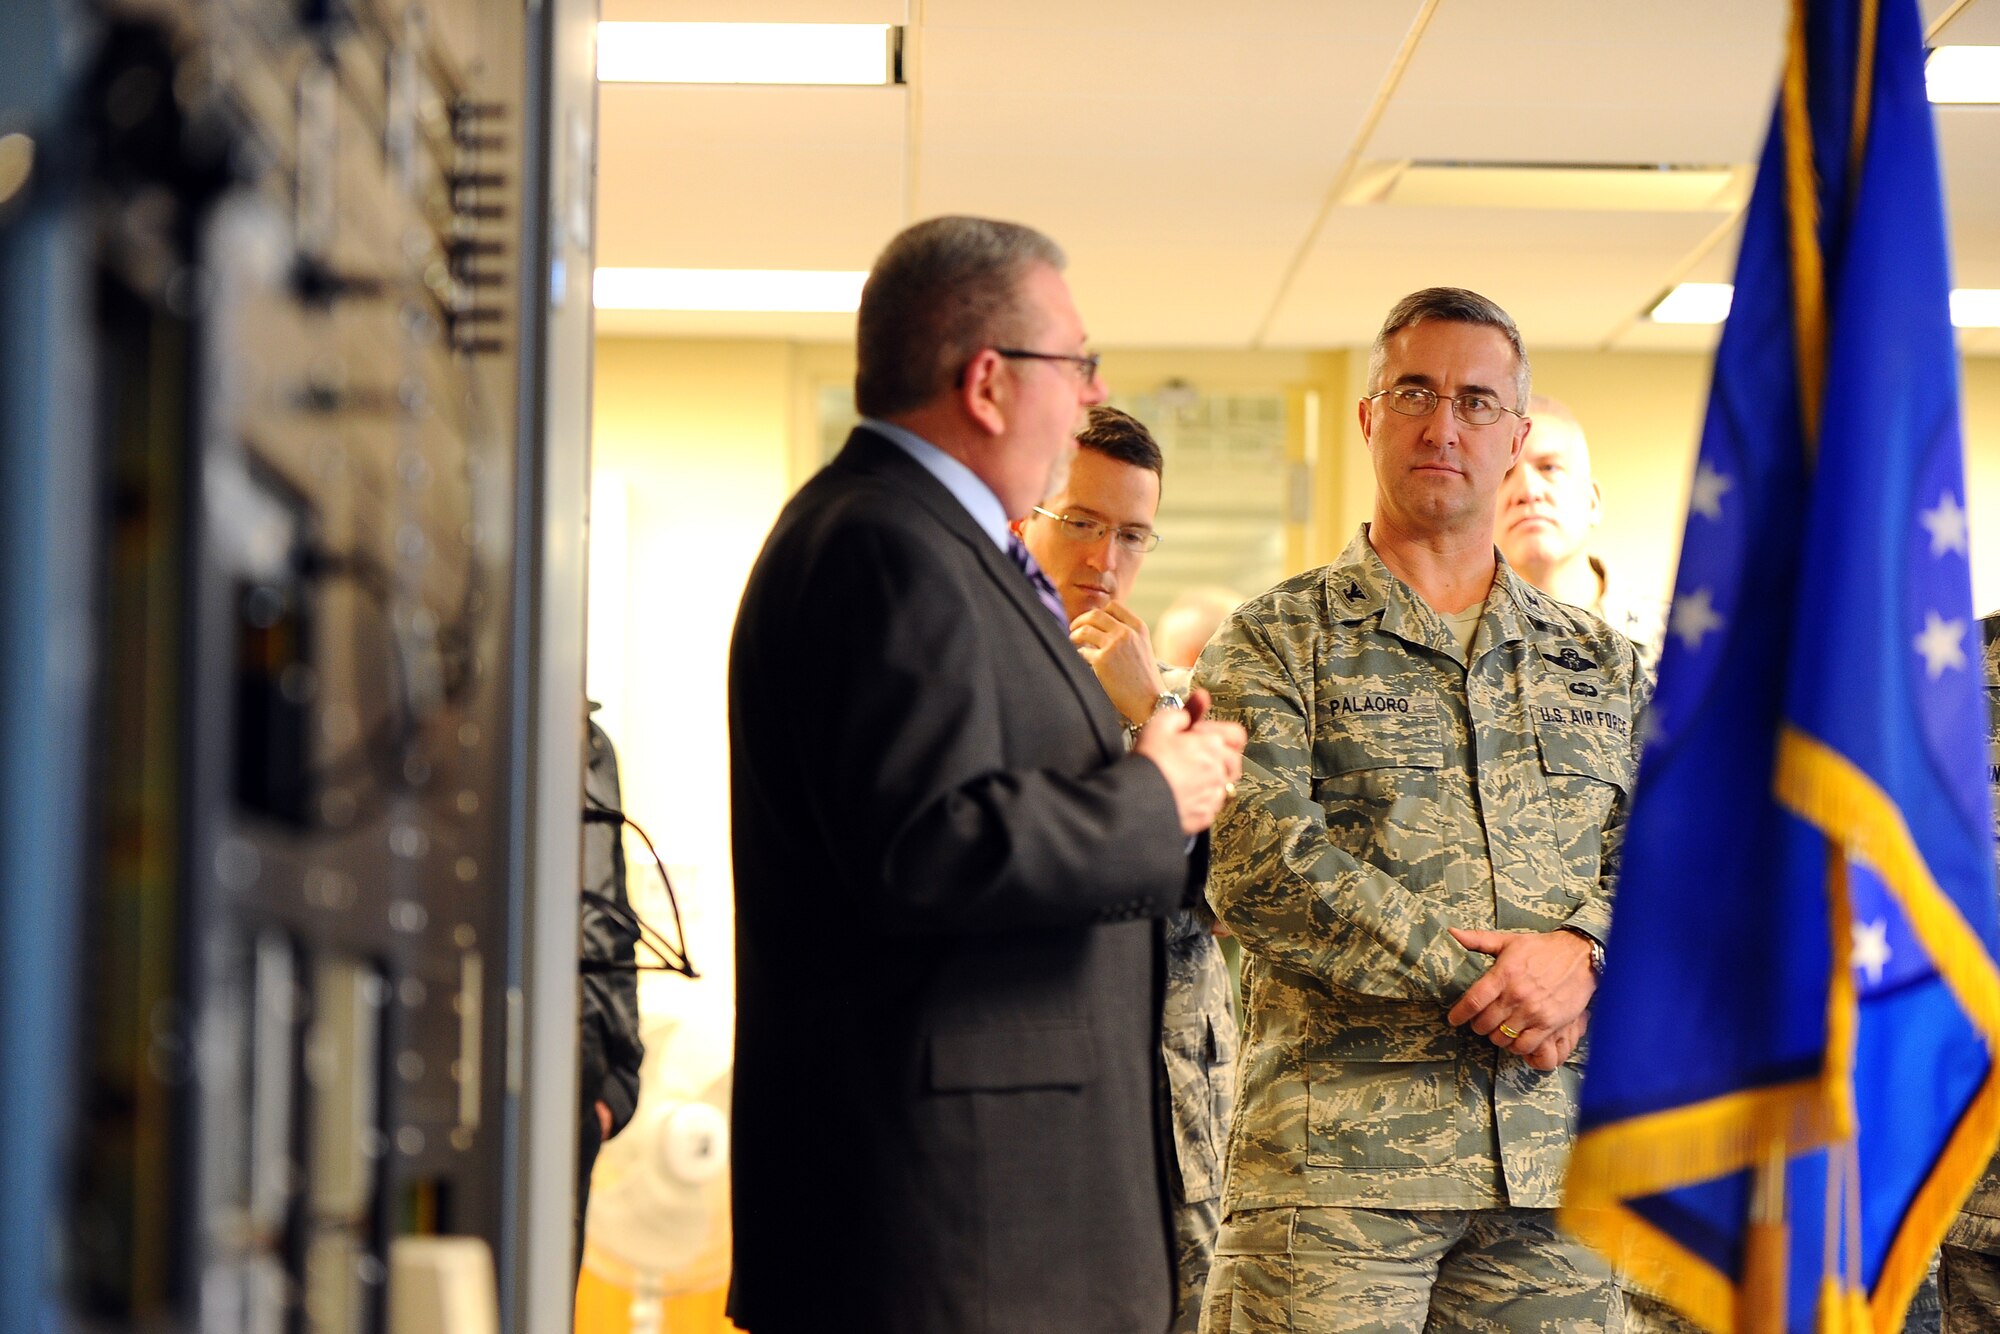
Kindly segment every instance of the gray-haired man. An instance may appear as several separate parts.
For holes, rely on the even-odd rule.
[[[1025,517],[1058,480],[1086,409],[1105,394],[1053,242],[1026,227],[971,217],[917,223],[884,249],[864,289],[858,318],[856,400],[865,422],[781,514],[748,581],[732,644],[729,686],[737,963],[731,1318],[755,1334],[848,1329],[895,1334],[1071,1329],[1159,1334],[1175,1298],[1156,1106],[1163,918],[1183,907],[1200,871],[1198,840],[1234,783],[1241,731],[1176,710],[1147,724],[1131,747],[1008,522]]]
[[[1457,289],[1426,289],[1399,302],[1375,342],[1360,420],[1378,480],[1372,518],[1334,564],[1282,584],[1232,614],[1201,657],[1196,678],[1249,734],[1240,794],[1217,821],[1209,899],[1244,945],[1248,1018],[1217,1258],[1204,1309],[1204,1331],[1600,1331],[1622,1327],[1622,1304],[1608,1267],[1553,1225],[1576,1112],[1580,1043],[1609,931],[1611,878],[1626,817],[1645,679],[1631,644],[1592,614],[1554,602],[1514,574],[1493,548],[1495,496],[1527,433],[1528,364],[1512,320],[1488,299]]]

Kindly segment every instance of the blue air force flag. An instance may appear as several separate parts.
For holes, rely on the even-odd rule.
[[[1957,384],[1940,188],[1916,0],[1800,0],[1787,71],[1748,215],[1732,309],[1718,352],[1656,694],[1623,857],[1609,970],[1598,998],[1564,1221],[1711,1331],[1734,1331],[1752,1293],[1752,1174],[1761,1163],[1786,1204],[1785,1330],[1896,1329],[1928,1260],[2000,1133],[1996,893],[1977,638],[1972,612]]]

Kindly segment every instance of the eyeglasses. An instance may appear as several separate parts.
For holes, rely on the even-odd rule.
[[[1468,392],[1449,399],[1456,419],[1466,425],[1489,425],[1498,421],[1503,412],[1522,417],[1526,415],[1503,405],[1492,393]],[[1387,397],[1389,407],[1399,414],[1412,417],[1427,417],[1435,410],[1441,396],[1431,389],[1415,386],[1399,386],[1364,396],[1368,400]]]
[[[1102,540],[1110,532],[1119,547],[1134,554],[1143,554],[1155,548],[1161,539],[1159,534],[1147,528],[1131,527],[1114,527],[1109,523],[1088,517],[1054,513],[1036,505],[1032,512],[1056,521],[1062,534],[1069,539],[1081,543],[1092,544]]]
[[[1087,384],[1093,381],[1097,376],[1101,359],[1100,354],[1092,353],[1081,355],[1056,354],[1011,348],[993,348],[997,354],[1008,359],[1024,359],[1068,363],[1076,369],[1083,382]]]

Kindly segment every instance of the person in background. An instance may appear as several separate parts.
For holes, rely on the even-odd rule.
[[[1187,590],[1177,596],[1158,618],[1156,648],[1162,662],[1191,670],[1201,651],[1225,618],[1243,601],[1242,596],[1231,589],[1212,587]]]
[[[1059,594],[1076,644],[1134,736],[1158,708],[1182,709],[1189,691],[1189,672],[1156,662],[1144,622],[1127,607],[1148,551],[1160,540],[1153,527],[1161,494],[1164,456],[1144,424],[1115,407],[1092,407],[1064,487],[1015,527]],[[1212,932],[1214,918],[1204,902],[1167,917],[1162,1056],[1175,1153],[1169,1178],[1175,1210],[1179,1298],[1173,1329],[1179,1334],[1194,1334],[1215,1244],[1238,1032],[1231,1002],[1232,982]]]
[[[1154,643],[1162,663],[1192,670],[1201,652],[1226,617],[1245,600],[1239,592],[1223,587],[1190,588],[1178,595],[1160,616]],[[1226,925],[1216,919],[1210,924],[1229,977],[1229,996],[1233,1018],[1240,1034],[1243,1018],[1241,987],[1242,959],[1240,946]]]
[[[1623,1303],[1608,1265],[1554,1222],[1575,1123],[1587,1008],[1604,965],[1618,852],[1626,823],[1648,681],[1631,643],[1591,613],[1561,604],[1520,579],[1493,549],[1495,500],[1528,432],[1529,365],[1513,320],[1491,300],[1459,288],[1414,292],[1392,308],[1373,346],[1359,416],[1377,481],[1372,517],[1334,564],[1284,582],[1235,611],[1201,656],[1195,678],[1249,734],[1240,793],[1216,823],[1209,898],[1244,946],[1248,1017],[1217,1257],[1202,1316],[1208,1334],[1287,1329],[1299,1334],[1421,1334],[1427,1330],[1619,1330]]]
[[[574,1265],[580,1269],[591,1174],[601,1146],[622,1131],[636,1111],[644,1047],[641,1040],[636,965],[637,931],[631,914],[622,841],[622,796],[617,758],[610,739],[594,719],[587,719],[582,892],[580,902],[580,952],[584,967],[580,978],[579,1113],[579,1160],[576,1192]]]
[[[1937,1277],[1944,1334],[2000,1334],[2000,1156],[1995,1157],[1946,1235]],[[1989,773],[1996,810],[1994,832],[1996,857],[2000,857],[2000,612],[1982,619],[1984,669],[1989,717]]]
[[[1205,872],[1206,830],[1238,778],[1242,730],[1203,718],[1205,695],[1154,716],[1128,748],[1115,709],[1073,645],[1059,598],[1010,525],[1059,489],[1087,409],[1106,397],[1055,244],[1019,224],[952,216],[914,224],[889,242],[862,289],[854,399],[863,419],[837,457],[785,506],[750,574],[732,638],[728,689],[737,953],[730,1318],[752,1334],[861,1330],[882,1334],[1089,1330],[1099,1334],[1159,1334],[1175,1308],[1166,1142],[1157,1106],[1164,918],[1193,902]]]
[[[1528,409],[1532,424],[1520,458],[1501,485],[1496,526],[1496,545],[1517,573],[1558,600],[1590,610],[1637,644],[1649,668],[1657,660],[1662,629],[1657,611],[1649,615],[1615,588],[1605,561],[1588,548],[1603,515],[1602,491],[1593,477],[1589,447],[1582,428],[1569,408],[1554,398],[1534,396]]]

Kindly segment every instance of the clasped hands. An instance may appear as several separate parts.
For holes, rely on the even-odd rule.
[[[1536,1070],[1554,1071],[1572,1054],[1588,1026],[1587,1007],[1595,991],[1596,979],[1590,968],[1590,942],[1582,936],[1565,928],[1547,932],[1499,932],[1450,928],[1451,935],[1467,950],[1493,956],[1494,962],[1449,1011],[1446,1019],[1455,1026],[1463,1025],[1523,1059]]]

